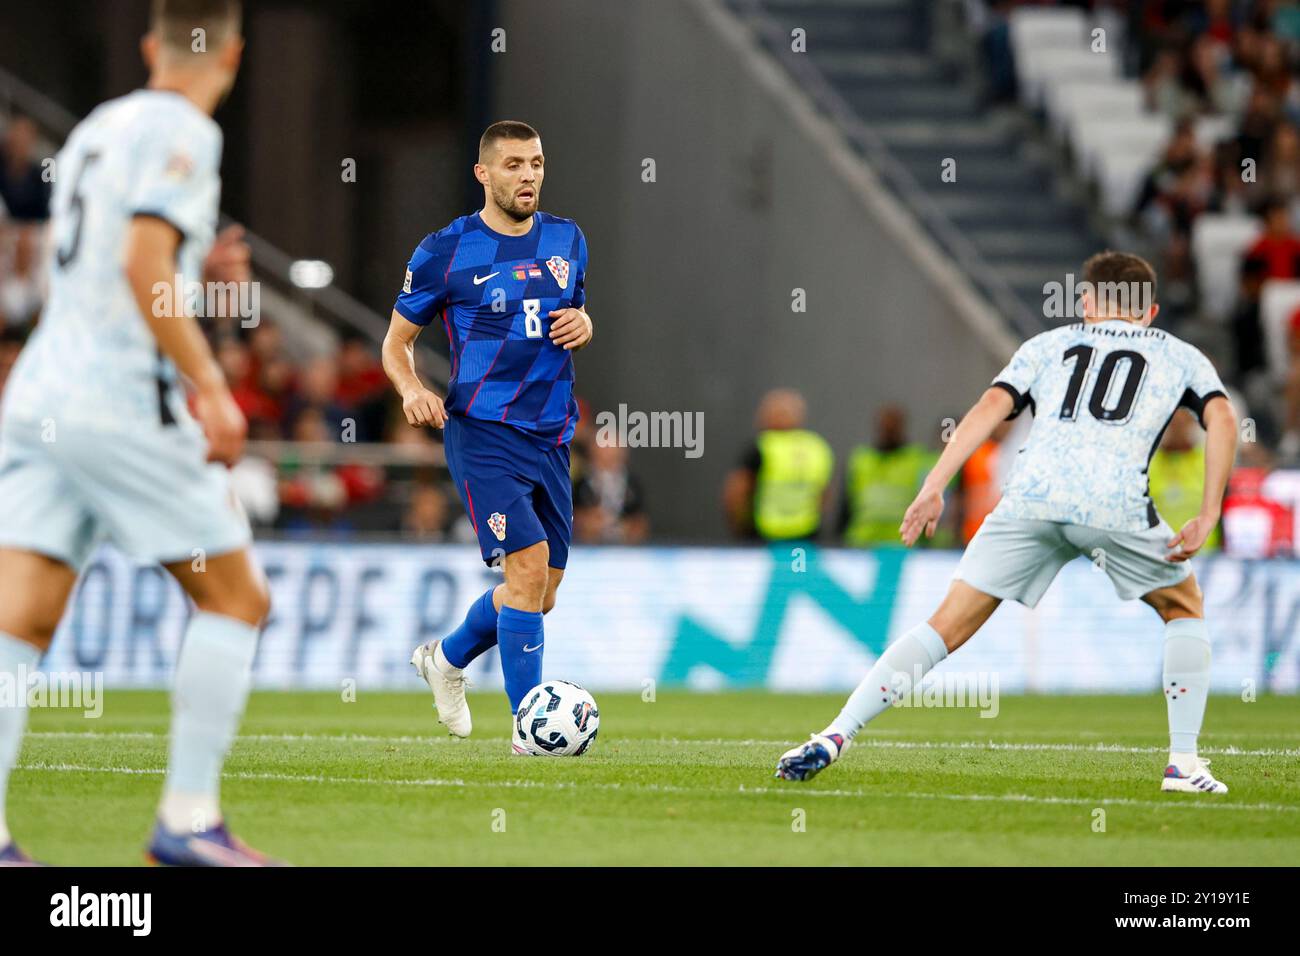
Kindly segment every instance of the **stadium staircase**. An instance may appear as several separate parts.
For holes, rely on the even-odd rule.
[[[982,67],[955,4],[925,0],[728,0],[728,5],[774,59],[781,63],[820,110],[833,117],[855,148],[915,215],[1021,338],[1058,324],[1043,317],[1043,284],[1061,280],[1104,243],[1072,181],[1043,140],[1038,122],[1018,107],[988,108]],[[794,52],[792,32],[805,30],[806,53]],[[946,159],[955,160],[955,181],[945,182],[942,173]]]

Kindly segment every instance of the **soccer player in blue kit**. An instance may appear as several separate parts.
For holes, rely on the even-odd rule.
[[[542,677],[543,617],[554,605],[566,564],[572,531],[572,498],[568,449],[577,423],[572,352],[591,342],[593,325],[585,310],[586,240],[576,223],[538,210],[545,165],[539,133],[523,122],[505,121],[492,124],[482,135],[474,175],[485,191],[483,208],[426,237],[412,255],[383,347],[384,368],[400,395],[409,425],[444,428],[448,468],[475,531],[485,563],[504,568],[504,581],[475,600],[462,624],[444,639],[416,647],[411,662],[431,688],[440,720],[455,737],[471,734],[471,718],[465,695],[464,667],[497,644],[511,711]],[[424,386],[414,369],[414,339],[437,317],[449,337],[452,364],[446,400]]]

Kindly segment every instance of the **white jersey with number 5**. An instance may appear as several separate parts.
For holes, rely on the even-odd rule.
[[[1160,523],[1149,495],[1147,468],[1166,427],[1180,405],[1199,416],[1210,398],[1226,394],[1213,365],[1199,350],[1164,331],[1116,319],[1094,323],[1077,323],[1040,334],[1024,344],[992,384],[1011,393],[1017,414],[1029,405],[1035,417],[1027,442],[1016,459],[996,512],[1005,517],[1057,521],[1116,531],[1143,531]]]
[[[222,137],[216,122],[177,92],[141,90],[101,105],[77,126],[58,155],[52,204],[48,301],[36,329],[10,377],[4,398],[5,419],[93,423],[102,428],[129,429],[143,422],[193,425],[175,382],[175,368],[161,354],[131,292],[122,264],[127,231],[134,216],[154,216],[169,222],[183,237],[177,257],[182,283],[198,283],[203,259],[213,240],[218,218]]]

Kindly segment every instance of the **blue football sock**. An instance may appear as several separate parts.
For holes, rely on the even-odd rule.
[[[442,641],[443,654],[454,667],[463,668],[497,643],[498,614],[493,603],[494,586],[472,604],[462,624]]]
[[[512,713],[516,711],[526,693],[542,681],[543,635],[543,613],[523,611],[504,605],[499,612],[497,626],[499,650],[506,692],[509,699]]]

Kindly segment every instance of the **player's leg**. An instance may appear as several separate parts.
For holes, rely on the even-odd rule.
[[[1208,763],[1199,758],[1197,748],[1209,691],[1211,659],[1211,647],[1204,619],[1202,595],[1194,576],[1190,575],[1178,584],[1153,591],[1143,596],[1143,600],[1154,608],[1165,623],[1162,686],[1167,705],[1170,746],[1170,754],[1161,788],[1168,791],[1227,793],[1228,787],[1214,778],[1206,768]]]
[[[507,555],[505,559],[505,581],[502,606],[498,616],[498,647],[506,690],[512,714],[516,711],[525,694],[541,681],[544,646],[543,606],[549,580],[549,545],[545,539]]]
[[[779,761],[775,776],[790,780],[807,780],[837,759],[863,727],[901,699],[907,697],[924,676],[977,631],[1001,603],[1001,599],[982,592],[960,580],[954,580],[939,607],[928,621],[916,626],[886,648],[829,726],[806,743],[787,752]]]
[[[251,671],[261,627],[271,605],[266,582],[250,550],[245,548],[196,562],[171,562],[164,565],[195,604],[175,668],[168,770],[158,817],[162,828],[171,836],[216,833],[225,838],[220,807],[220,780],[222,768],[244,712],[251,683]],[[224,856],[224,846],[172,847],[168,837],[156,833],[151,852],[161,862],[178,862],[169,855],[178,849],[184,857],[194,850]],[[235,846],[235,854],[247,852],[245,847]]]
[[[15,690],[13,705],[0,704],[0,865],[23,865],[31,862],[14,845],[7,827],[5,808],[8,779],[17,760],[27,719],[26,695],[27,675],[36,668],[43,653],[49,647],[77,578],[76,570],[60,560],[31,552],[0,548],[0,679]]]
[[[1088,556],[1105,559],[1100,564],[1110,578],[1118,596],[1127,601],[1138,597],[1154,608],[1165,624],[1164,660],[1162,688],[1165,693],[1170,732],[1170,755],[1162,783],[1163,790],[1214,793],[1227,793],[1227,787],[1212,777],[1197,754],[1197,741],[1208,697],[1210,662],[1210,645],[1205,622],[1201,592],[1187,562],[1169,562],[1166,543],[1173,535],[1172,529],[1161,520],[1156,527],[1140,532],[1094,532],[1097,540],[1088,542]]]
[[[1034,607],[1064,564],[1075,556],[1075,550],[1065,541],[1058,526],[1049,522],[1006,519],[990,514],[969,545],[944,600],[929,620],[916,626],[886,648],[832,723],[808,742],[785,753],[778,762],[776,777],[789,780],[808,780],[837,759],[863,727],[909,693],[922,677],[968,640],[984,624],[1005,598]]]
[[[555,606],[557,599],[557,592],[565,573],[563,569],[548,566],[548,579],[542,607],[543,614],[549,613]]]

